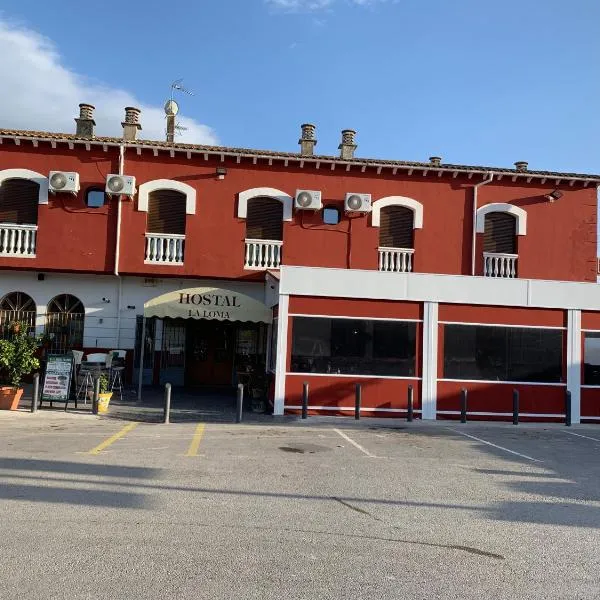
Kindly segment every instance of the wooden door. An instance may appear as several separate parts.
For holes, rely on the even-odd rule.
[[[198,320],[189,323],[187,339],[186,386],[222,386],[231,385],[233,364],[234,346],[233,327],[231,323],[218,321]]]

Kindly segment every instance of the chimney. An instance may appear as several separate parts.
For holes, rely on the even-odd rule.
[[[142,128],[139,122],[140,109],[133,107],[125,107],[125,120],[122,124],[123,128],[123,139],[126,141],[132,141],[136,140],[138,130],[141,130]]]
[[[94,127],[96,124],[93,117],[93,113],[95,108],[92,104],[81,103],[79,105],[80,113],[78,118],[75,118],[76,126],[76,135],[85,138],[90,138],[94,137]]]
[[[315,125],[307,123],[301,125],[301,137],[298,143],[300,144],[301,148],[301,155],[306,156],[310,156],[314,154],[314,148],[317,143],[315,136]]]
[[[437,156],[430,156],[429,159],[430,164],[435,167],[439,167],[441,164],[442,158]]]
[[[528,162],[526,161],[518,161],[514,163],[514,165],[517,171],[522,172],[528,171],[527,170],[528,166]]]
[[[354,153],[357,147],[355,143],[355,137],[356,131],[350,129],[342,130],[342,141],[338,148],[341,152],[340,153],[340,158],[350,160],[354,158]]]

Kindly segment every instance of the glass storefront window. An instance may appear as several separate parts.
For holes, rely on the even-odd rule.
[[[294,317],[292,325],[292,372],[395,376],[414,376],[416,371],[416,322],[309,317]]]
[[[585,385],[600,385],[600,332],[584,332],[584,353],[583,358],[584,366],[582,383]]]
[[[444,379],[555,383],[562,381],[562,349],[563,331],[535,328],[465,325],[452,325],[444,325]]]

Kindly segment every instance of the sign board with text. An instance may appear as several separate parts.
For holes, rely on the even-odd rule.
[[[73,357],[70,355],[54,355],[50,354],[47,358],[46,370],[44,380],[41,399],[49,401],[59,401],[68,402],[72,375],[73,371]]]

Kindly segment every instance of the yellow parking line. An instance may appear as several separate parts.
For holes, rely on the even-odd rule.
[[[124,427],[118,432],[104,441],[93,449],[89,451],[89,454],[97,455],[109,446],[119,439],[123,437],[130,431],[136,427],[139,423],[130,423]]]
[[[198,450],[204,432],[205,424],[201,423],[197,425],[197,426],[193,437],[189,447],[185,455],[185,456],[192,457],[197,456]]]

